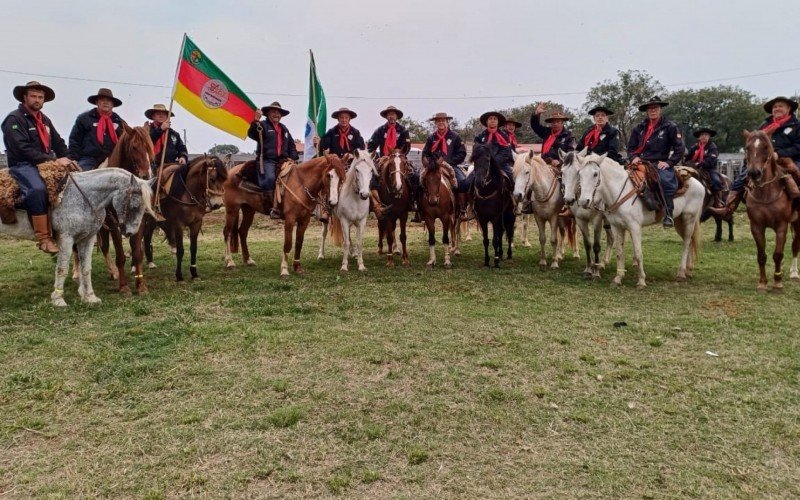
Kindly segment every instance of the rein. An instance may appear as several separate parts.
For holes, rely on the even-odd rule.
[[[536,191],[531,187],[532,192],[534,196],[535,201],[541,203],[545,203],[549,201],[553,196],[555,192],[558,183],[560,182],[561,178],[560,172],[555,169],[554,167],[550,166],[551,173],[554,177],[547,194],[543,199],[536,195]]]
[[[784,189],[779,189],[776,195],[768,201],[759,200],[753,195],[753,191],[760,190],[773,183],[788,177],[791,175],[787,173],[782,175],[778,175],[767,181],[757,184],[751,179],[748,180],[747,201],[751,201],[760,204],[771,204],[778,200],[784,193]]]
[[[210,188],[210,168],[206,168],[205,183],[204,193],[202,198],[203,202],[197,199],[193,194],[186,183],[185,179],[176,172],[175,174],[180,180],[184,187],[184,191],[190,198],[191,202],[184,201],[172,195],[167,195],[170,199],[184,206],[205,206],[207,213],[212,211],[209,202],[211,196],[221,196],[223,193]],[[209,160],[205,159],[198,164],[202,165]],[[189,172],[187,172],[188,177]]]
[[[288,185],[284,179],[279,176],[277,182],[281,184],[286,190],[290,194],[308,211],[312,211],[315,209],[313,207],[309,207]],[[325,200],[320,198],[319,196],[315,197],[304,184],[302,188],[308,197],[317,204],[325,205]],[[293,165],[291,171],[286,177],[290,177],[295,171],[296,165]],[[328,166],[331,166],[330,161],[326,158],[327,163],[328,161]]]

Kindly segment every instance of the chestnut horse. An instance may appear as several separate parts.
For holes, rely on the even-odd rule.
[[[448,166],[441,154],[434,163],[423,157],[423,163],[425,167],[421,176],[422,195],[419,203],[421,215],[427,229],[430,257],[426,265],[430,269],[436,265],[435,239],[436,219],[440,220],[442,224],[442,243],[444,247],[444,268],[451,268],[451,262],[450,257],[451,253],[450,236],[454,242],[457,238],[455,233],[458,229],[456,218],[456,196],[447,177],[443,174],[443,169]]]
[[[793,231],[792,246],[792,280],[800,279],[796,270],[798,252],[800,248],[800,220],[781,181],[784,176],[788,175],[780,163],[793,161],[785,158],[777,159],[770,136],[763,131],[745,132],[745,161],[747,165],[748,183],[745,198],[751,231],[757,247],[757,259],[759,270],[758,292],[767,292],[767,280],[765,268],[767,258],[766,251],[766,229],[771,228],[775,233],[775,248],[773,253],[774,271],[772,292],[777,293],[783,292],[782,275],[783,252],[790,223]]]
[[[411,192],[408,178],[412,171],[412,167],[405,155],[407,148],[403,151],[395,150],[380,159],[379,164],[380,177],[379,182],[379,196],[383,209],[382,218],[378,221],[379,231],[379,254],[382,254],[382,238],[386,237],[388,249],[386,266],[394,267],[395,231],[398,221],[400,225],[400,241],[402,248],[401,258],[404,266],[410,266],[407,250],[406,228],[409,211],[411,207]]]
[[[176,281],[180,282],[184,280],[182,272],[182,259],[184,254],[183,237],[184,228],[189,227],[190,247],[190,273],[193,280],[199,278],[196,264],[198,238],[205,214],[221,207],[223,183],[227,178],[227,171],[220,157],[202,155],[182,166],[173,165],[169,167],[174,170],[171,185],[182,184],[182,192],[178,197],[168,194],[161,200],[161,210],[165,220],[159,223],[152,218],[145,219],[144,248],[148,261],[152,264],[152,237],[157,225],[163,228],[170,244],[176,248]]]
[[[281,266],[281,277],[289,277],[288,257],[292,247],[293,233],[296,227],[296,240],[293,264],[293,270],[297,273],[303,272],[300,262],[300,256],[304,239],[304,234],[321,193],[330,181],[329,172],[334,168],[340,180],[345,177],[344,163],[335,155],[326,155],[298,164],[291,165],[288,174],[278,176],[277,187],[285,190],[282,201],[284,220],[284,242]],[[235,266],[231,254],[237,253],[240,240],[242,248],[242,258],[247,265],[256,265],[251,258],[247,244],[247,236],[256,211],[265,215],[272,205],[265,207],[261,193],[240,188],[242,169],[248,164],[255,167],[255,161],[251,161],[232,167],[224,184],[223,201],[226,212],[226,219],[223,234],[226,245],[225,254],[226,268],[231,269]],[[241,211],[242,217],[240,224],[239,217]]]

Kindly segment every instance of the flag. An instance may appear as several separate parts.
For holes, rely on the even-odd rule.
[[[304,162],[316,156],[317,152],[313,144],[313,139],[315,135],[322,137],[326,131],[326,120],[327,114],[325,96],[321,85],[317,77],[313,52],[310,51],[309,97],[308,114],[304,138]]]
[[[179,61],[173,95],[173,99],[198,118],[222,130],[242,139],[246,139],[249,126],[253,119],[257,107],[232,80],[227,77],[192,41],[188,36],[184,35],[183,47]]]

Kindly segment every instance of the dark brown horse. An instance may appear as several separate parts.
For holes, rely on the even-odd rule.
[[[514,206],[510,190],[507,185],[500,167],[496,162],[489,149],[483,145],[475,145],[473,151],[471,160],[474,165],[474,181],[472,192],[474,199],[474,210],[482,233],[485,252],[484,267],[490,267],[488,225],[492,223],[493,231],[492,245],[494,252],[494,267],[498,268],[503,252],[503,234],[507,236],[508,243],[507,254],[508,259],[512,259],[512,246],[515,221]]]
[[[434,163],[423,157],[424,170],[421,176],[422,195],[420,201],[420,211],[428,233],[428,240],[430,256],[426,266],[430,269],[434,267],[436,263],[435,246],[436,242],[435,233],[437,218],[442,222],[442,242],[445,248],[444,261],[445,268],[450,268],[451,240],[457,240],[456,233],[460,225],[456,222],[457,208],[456,195],[453,190],[449,178],[444,173],[448,166],[443,157],[439,155]]]
[[[794,233],[792,242],[793,268],[796,264],[798,252],[800,248],[800,221],[781,180],[787,174],[781,162],[793,160],[776,157],[770,137],[762,131],[744,131],[745,143],[745,160],[747,164],[748,181],[745,198],[751,231],[757,247],[757,260],[760,274],[757,288],[759,292],[767,292],[767,280],[765,268],[767,258],[766,251],[766,229],[771,228],[775,233],[775,248],[773,253],[774,271],[774,283],[772,291],[776,293],[782,292],[782,265],[784,248],[790,223]]]
[[[284,217],[284,242],[281,266],[281,277],[289,277],[288,258],[292,247],[293,233],[296,227],[296,239],[293,264],[293,270],[297,273],[303,273],[300,256],[304,239],[304,234],[317,203],[322,199],[321,194],[330,181],[329,172],[334,168],[341,180],[345,177],[344,163],[335,155],[327,155],[292,166],[288,174],[279,176],[277,186],[284,189],[282,204]],[[256,265],[251,258],[247,244],[247,236],[256,211],[265,214],[271,209],[271,202],[265,205],[261,193],[242,188],[240,184],[242,180],[242,169],[255,167],[255,162],[251,161],[231,167],[224,185],[223,201],[226,212],[226,220],[223,234],[226,244],[225,259],[227,268],[231,269],[235,266],[231,254],[238,252],[239,242],[241,242],[243,259],[247,265]],[[239,215],[241,211],[242,217],[240,222]]]
[[[118,142],[107,161],[107,168],[121,168],[141,178],[146,179],[150,178],[150,164],[154,157],[153,144],[150,138],[150,128],[149,124],[139,127],[130,127],[123,122],[124,132]],[[109,209],[103,228],[98,234],[99,245],[112,278],[118,281],[118,288],[121,293],[128,295],[130,291],[127,279],[125,265],[126,259],[124,246],[117,219],[117,214]],[[135,286],[138,293],[143,294],[147,292],[143,271],[143,232],[144,224],[142,224],[138,232],[129,238],[132,262],[134,268]],[[109,238],[113,242],[116,258],[113,266],[109,256]]]
[[[382,239],[386,238],[388,251],[387,256],[387,267],[394,267],[395,231],[399,220],[400,230],[400,241],[402,248],[401,258],[404,266],[410,266],[407,250],[407,244],[406,228],[409,211],[411,207],[411,188],[408,178],[412,172],[412,167],[406,156],[408,148],[402,151],[395,150],[380,159],[378,168],[380,172],[379,198],[383,207],[382,216],[378,221],[379,232],[378,255],[383,253]]]
[[[220,157],[203,155],[196,158],[187,164],[165,166],[165,172],[172,172],[171,191],[161,201],[161,210],[165,220],[158,224],[151,216],[145,220],[144,241],[144,249],[148,262],[152,262],[152,238],[157,225],[164,229],[168,241],[176,250],[176,268],[175,275],[178,282],[183,281],[182,260],[184,254],[183,237],[184,229],[189,227],[190,249],[190,273],[193,280],[198,278],[197,265],[197,243],[205,214],[222,206],[223,183],[227,178],[227,170]],[[163,185],[160,193],[165,193]]]
[[[728,227],[728,241],[733,243],[734,239],[733,229],[734,221],[734,216],[733,212],[724,217],[712,213],[706,209],[701,217],[701,223],[711,217],[714,219],[716,226],[714,242],[722,242],[722,223],[727,221]],[[718,200],[723,204],[729,193],[732,183],[729,177],[722,174],[719,174],[723,182],[723,189],[720,191]],[[718,202],[710,195],[708,205],[715,204]]]

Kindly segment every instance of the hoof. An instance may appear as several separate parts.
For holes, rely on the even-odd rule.
[[[402,263],[403,266],[406,267],[410,267],[411,265],[409,260],[408,259],[404,259]]]
[[[429,261],[426,265],[426,268],[430,270],[434,268],[435,267],[435,263],[430,263]]]
[[[776,294],[778,295],[783,294],[784,290],[783,286],[773,286],[772,290],[771,288],[771,292],[772,294]]]
[[[126,297],[130,297],[131,295],[131,291],[129,287],[128,286],[124,286],[119,288],[118,292]]]
[[[680,276],[676,276],[676,282],[681,283],[683,283],[687,281],[687,277],[686,276],[682,276],[678,275]]]
[[[451,269],[452,267],[452,263],[450,262],[445,262],[444,264],[444,268],[447,269]]]
[[[57,297],[51,297],[51,301],[53,306],[63,308],[67,307],[67,304],[63,298],[63,297],[59,296]]]
[[[595,282],[599,281],[601,279],[601,275],[598,273],[599,274],[594,274],[591,276],[591,280]]]
[[[531,243],[526,241],[526,242],[523,243],[523,247],[530,248],[532,247],[532,244]]]
[[[647,285],[644,283],[637,283],[636,288],[638,289],[636,290],[641,290],[645,289]]]
[[[197,276],[193,276],[195,277],[191,277],[191,281],[194,282],[200,282],[202,281],[201,277]]]
[[[96,296],[97,295],[92,294],[91,296],[86,297],[82,297],[82,302],[89,304],[99,304],[102,302],[101,299]]]
[[[251,267],[256,266],[256,262],[251,258],[250,258],[246,261],[246,265]]]
[[[358,271],[364,273],[362,272],[366,272],[367,268],[364,266],[362,266],[358,268]]]
[[[149,269],[153,269],[157,268],[157,265],[153,262],[149,262],[148,261],[147,266]]]
[[[343,266],[343,267],[340,268],[340,272],[345,273],[349,272],[348,268]]]
[[[289,274],[288,272],[284,273],[281,273],[280,277],[283,281],[284,280],[288,279],[290,275]]]
[[[792,276],[790,279],[791,281],[795,283],[800,282],[800,276]]]
[[[230,262],[226,264],[226,270],[230,271],[236,268],[235,264],[233,262]]]
[[[460,256],[461,254],[460,250],[459,249],[455,249],[453,252],[453,255],[456,256]]]
[[[766,294],[768,290],[767,290],[766,286],[760,285],[757,288],[757,292]]]
[[[559,265],[557,261],[555,261],[551,264],[550,269],[554,270],[559,269]]]

